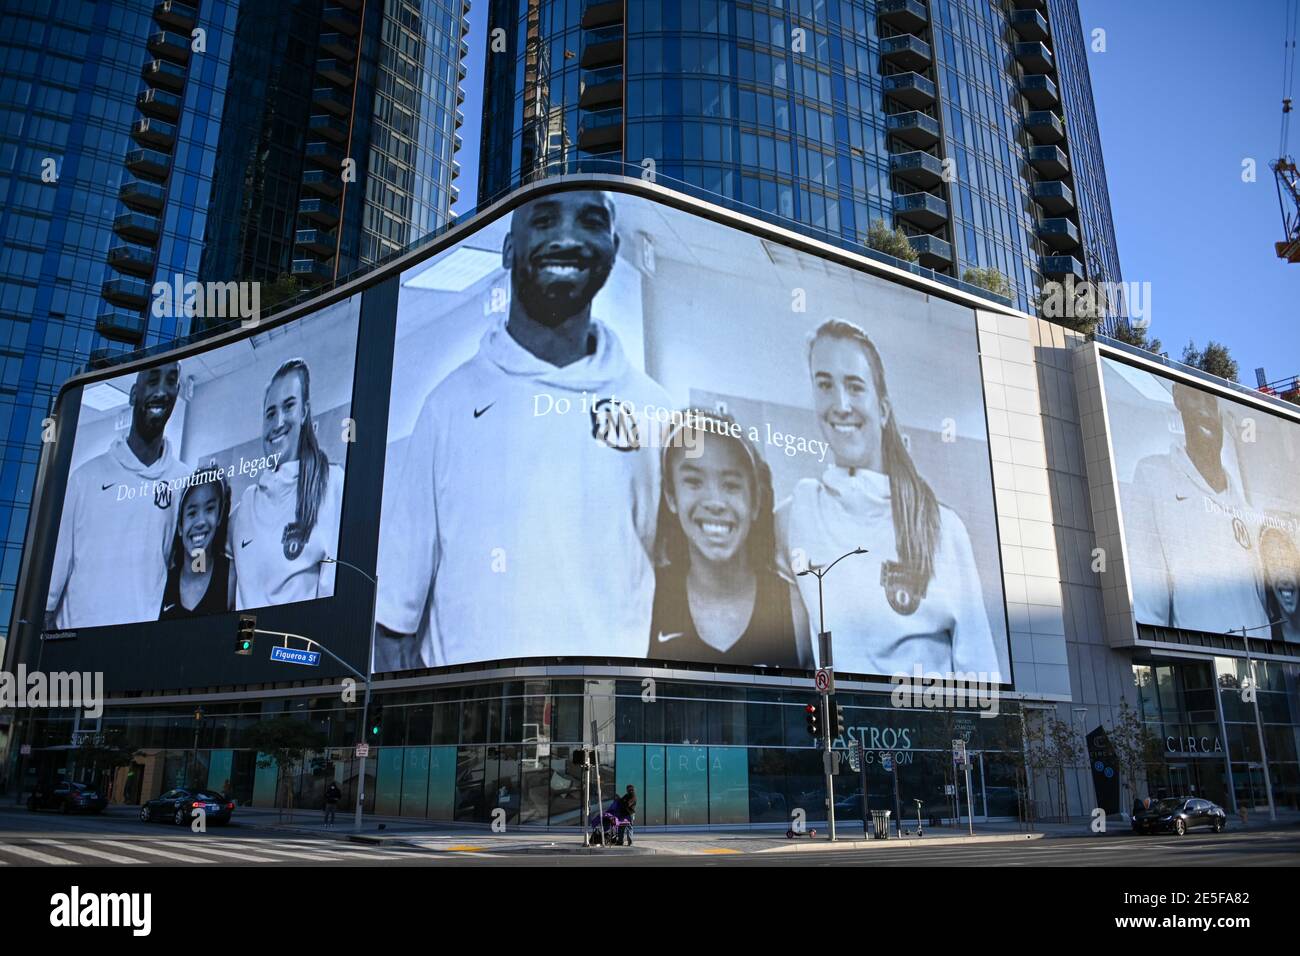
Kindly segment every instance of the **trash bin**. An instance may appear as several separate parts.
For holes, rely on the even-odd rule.
[[[875,839],[890,839],[890,824],[891,810],[872,810],[871,813],[873,835]]]

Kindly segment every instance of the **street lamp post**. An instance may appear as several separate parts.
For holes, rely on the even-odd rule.
[[[1251,682],[1255,721],[1260,749],[1262,767],[1269,810],[1270,821],[1276,822],[1277,818],[1271,782],[1271,775],[1269,771],[1267,754],[1258,699],[1259,688],[1254,661],[1250,651],[1248,631],[1273,627],[1283,621],[1271,621],[1266,624],[1253,627],[1242,627],[1231,632],[1235,634],[1239,631],[1243,639]]]
[[[372,595],[370,615],[365,687],[362,711],[359,726],[363,742],[365,738],[373,678],[374,654],[374,638],[376,623],[377,594],[378,590],[377,573],[374,577],[355,565],[337,558],[327,557],[322,560],[349,568],[366,578],[372,585]],[[359,758],[359,769],[357,781],[356,800],[354,819],[354,831],[360,834],[362,827],[365,773],[367,757]]]
[[[817,578],[818,586],[819,633],[821,661],[819,666],[833,670],[830,633],[826,631],[824,618],[823,579],[836,564],[849,556],[869,553],[866,549],[859,547],[842,555],[824,567],[811,564],[797,573],[800,577],[811,573]],[[821,693],[821,707],[826,729],[823,735],[824,772],[827,801],[829,841],[835,842],[836,838],[832,765],[832,740],[829,732],[830,716],[829,707],[830,699],[829,688]]]

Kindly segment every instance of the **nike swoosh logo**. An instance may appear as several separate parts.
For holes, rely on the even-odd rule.
[[[101,485],[101,490],[107,490],[113,486],[113,483],[109,483],[107,484]]]
[[[475,409],[473,413],[475,419],[479,418],[483,414],[491,408],[496,402],[492,402],[485,406],[481,409]]]
[[[675,638],[684,636],[684,632],[673,632],[665,635],[661,630],[658,635],[657,639],[659,643],[665,643]]]
[[[1175,494],[1175,499],[1178,501],[1184,501],[1188,499],[1188,496],[1186,496]]]
[[[253,539],[246,540],[241,540],[241,549],[247,547],[248,543],[249,545]]]
[[[163,612],[169,611],[175,607],[175,604],[166,604],[163,608]]]

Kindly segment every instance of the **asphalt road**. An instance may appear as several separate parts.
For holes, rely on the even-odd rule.
[[[203,835],[169,824],[145,824],[128,816],[70,816],[0,808],[0,868],[41,865],[302,866],[639,866],[870,866],[1127,867],[1294,866],[1300,863],[1300,829],[1138,837],[1127,835],[1101,839],[1062,838],[962,846],[898,847],[881,846],[858,850],[824,850],[819,852],[669,855],[630,854],[616,849],[590,854],[448,852],[393,845],[371,846],[309,834],[296,834],[246,827],[213,827]]]

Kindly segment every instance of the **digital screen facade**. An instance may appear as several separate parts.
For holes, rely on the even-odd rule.
[[[977,672],[1009,682],[1007,634],[984,398],[973,310],[647,199],[592,191],[545,193],[400,275],[378,556],[376,668],[383,671],[511,658],[593,656],[798,669],[817,665],[817,632],[832,630],[837,671],[865,675]],[[856,549],[822,581],[806,572]]]
[[[45,629],[66,630],[189,618],[330,597],[334,591],[334,565],[321,561],[337,553],[348,454],[360,297],[354,296],[300,319],[179,360],[164,360],[141,371],[86,384],[82,392],[45,609]]]
[[[1128,363],[1103,355],[1101,361],[1113,465],[1118,487],[1134,615],[1138,624],[1222,634],[1246,628],[1249,638],[1300,642],[1300,547],[1300,423]]]

